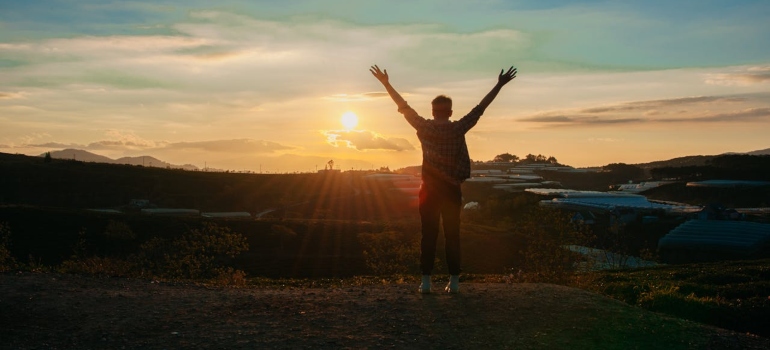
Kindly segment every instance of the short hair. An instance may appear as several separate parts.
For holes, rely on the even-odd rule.
[[[441,105],[446,104],[450,106],[452,105],[452,99],[447,96],[443,95],[439,95],[433,99],[431,103],[433,105]]]

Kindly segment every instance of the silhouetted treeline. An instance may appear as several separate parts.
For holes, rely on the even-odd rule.
[[[558,161],[555,157],[551,156],[547,156],[540,154],[536,155],[532,154],[527,154],[523,159],[517,156],[506,152],[502,154],[496,155],[490,162],[501,163],[524,164],[548,164],[559,165]]]

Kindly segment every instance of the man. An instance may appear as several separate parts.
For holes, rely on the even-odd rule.
[[[470,176],[470,159],[464,135],[473,127],[489,105],[495,98],[503,86],[515,78],[517,71],[513,66],[506,72],[501,70],[497,83],[476,107],[458,121],[448,121],[452,114],[452,100],[444,95],[437,96],[432,102],[432,121],[419,116],[390,84],[387,70],[382,70],[375,64],[369,69],[373,76],[381,82],[409,124],[415,128],[422,147],[423,154],[422,171],[422,183],[419,195],[419,209],[422,225],[421,258],[422,282],[419,289],[421,293],[431,293],[431,274],[434,266],[436,243],[440,223],[442,219],[446,244],[446,257],[450,280],[445,290],[451,293],[459,293],[460,255],[459,229],[462,202],[461,183]]]

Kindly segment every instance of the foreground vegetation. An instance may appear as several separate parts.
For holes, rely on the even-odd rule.
[[[332,287],[386,284],[418,283],[416,274],[419,253],[418,222],[408,222],[384,224],[343,221],[302,221],[280,220],[245,221],[215,221],[196,218],[151,218],[138,215],[118,218],[101,214],[12,207],[0,207],[0,271],[60,272],[100,276],[113,276],[231,286]],[[583,257],[562,248],[565,243],[576,243],[590,235],[569,224],[561,212],[538,210],[523,217],[544,219],[549,225],[538,224],[541,220],[516,220],[515,229],[469,224],[463,228],[465,263],[464,283],[482,282],[503,283],[554,283],[593,291],[649,310],[720,327],[770,337],[770,260],[663,266],[653,268],[587,272],[579,270]],[[30,243],[15,233],[19,217],[28,220],[45,214],[56,223],[55,227],[24,225],[18,230],[32,236]],[[438,275],[445,274],[439,253]]]

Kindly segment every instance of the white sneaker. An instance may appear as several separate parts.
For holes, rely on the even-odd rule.
[[[459,293],[459,275],[451,275],[450,278],[449,282],[445,288],[445,291],[449,293]]]
[[[423,294],[427,294],[431,293],[431,275],[423,275],[421,284],[419,288],[419,292]]]

